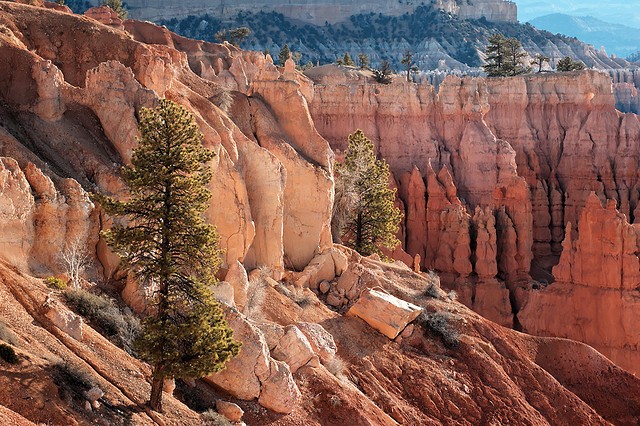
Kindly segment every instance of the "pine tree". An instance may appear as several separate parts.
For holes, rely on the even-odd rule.
[[[372,69],[373,77],[376,82],[383,84],[390,84],[392,81],[392,72],[393,72],[389,63],[387,60],[384,60],[381,65],[380,69]]]
[[[399,243],[395,236],[401,219],[401,213],[395,205],[395,191],[388,187],[390,173],[385,160],[376,160],[373,144],[360,129],[349,137],[349,143],[344,162],[336,165],[336,196],[332,226],[335,238],[365,256],[375,253],[381,254],[380,246],[392,249]]]
[[[106,6],[111,8],[117,14],[119,18],[123,20],[127,19],[128,15],[128,12],[124,6],[122,2],[122,0],[104,0],[102,4],[102,6]]]
[[[278,57],[280,66],[284,66],[286,61],[291,57],[291,52],[289,47],[288,44],[285,44],[280,51]]]
[[[413,53],[410,51],[406,51],[405,54],[402,59],[401,63],[406,66],[406,76],[407,82],[411,82],[411,72],[413,65]]]
[[[355,66],[355,64],[350,55],[349,52],[346,52],[342,60],[342,65],[349,66]]]
[[[545,62],[549,63],[550,59],[549,57],[542,54],[536,54],[536,55],[532,61],[531,60],[531,65],[536,65],[538,68],[538,73],[541,73]]]
[[[507,54],[506,57],[505,70],[507,76],[514,76],[524,74],[530,72],[531,68],[523,63],[528,54],[523,50],[521,42],[514,38],[506,38],[504,46]]]
[[[506,39],[502,34],[495,34],[489,38],[489,43],[485,51],[487,56],[486,59],[487,64],[483,67],[489,77],[504,76],[504,65],[506,60],[504,46]]]
[[[358,56],[358,64],[361,69],[364,69],[369,67],[369,57],[368,55],[364,53],[360,53]]]
[[[486,49],[486,60],[487,64],[483,66],[489,77],[497,77],[514,76],[530,72],[530,68],[522,63],[527,55],[522,48],[520,41],[514,38],[507,38],[500,34],[495,34],[489,38],[489,43]]]
[[[557,66],[557,71],[560,72],[576,71],[585,69],[585,65],[583,62],[574,60],[570,57],[567,56],[558,61]]]
[[[120,201],[101,195],[95,197],[109,214],[128,220],[128,225],[117,225],[105,233],[107,241],[138,280],[154,286],[156,296],[151,300],[153,314],[144,320],[143,329],[135,344],[135,348],[140,357],[154,366],[150,403],[152,409],[161,411],[163,382],[166,377],[198,378],[224,368],[226,362],[239,352],[239,344],[232,339],[232,331],[227,324],[220,306],[209,288],[216,282],[215,274],[220,262],[217,234],[214,227],[206,223],[202,217],[211,195],[206,186],[212,176],[207,164],[214,154],[202,146],[200,133],[192,115],[185,109],[169,100],[161,100],[157,109],[141,109],[139,127],[140,133],[139,146],[133,153],[131,165],[123,168],[122,176],[130,191],[129,201]]]

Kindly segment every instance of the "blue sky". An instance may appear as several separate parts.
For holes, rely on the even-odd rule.
[[[515,0],[518,6],[518,15],[520,22],[526,22],[536,17],[554,13],[563,13],[578,16],[593,16],[604,21],[623,24],[629,26],[640,28],[640,0],[628,0],[624,1],[616,0],[612,1],[602,0]]]

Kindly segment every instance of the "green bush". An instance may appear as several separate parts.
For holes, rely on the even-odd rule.
[[[102,333],[109,337],[118,345],[130,353],[133,352],[132,348],[133,342],[140,330],[140,321],[134,316],[125,314],[118,308],[113,300],[107,296],[94,294],[82,289],[75,289],[71,290],[67,290],[64,294],[67,301],[71,308],[85,318]]]
[[[5,361],[11,364],[16,364],[19,362],[19,358],[14,349],[10,346],[6,344],[2,343],[1,345],[0,343],[0,358],[1,358]]]
[[[67,288],[67,284],[61,279],[53,276],[50,276],[43,280],[47,286],[53,288],[60,290],[64,290]]]

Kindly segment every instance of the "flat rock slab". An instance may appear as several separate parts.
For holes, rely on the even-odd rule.
[[[391,339],[396,338],[408,324],[417,318],[422,313],[423,308],[393,296],[385,292],[373,289],[368,289],[362,293],[359,299],[347,312],[347,316],[355,316],[361,318],[372,327]]]

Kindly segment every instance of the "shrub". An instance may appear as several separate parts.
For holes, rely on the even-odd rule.
[[[252,319],[260,318],[262,306],[264,302],[266,291],[268,285],[267,278],[268,271],[265,269],[261,269],[259,274],[249,280],[247,291],[247,301],[243,309],[243,314]]]
[[[140,322],[134,315],[125,315],[115,304],[113,300],[106,296],[97,295],[81,289],[73,289],[65,291],[65,297],[70,306],[78,313],[88,319],[99,331],[107,336],[112,338],[115,343],[130,353],[133,353],[132,344],[140,330]]]
[[[453,349],[459,345],[459,334],[452,324],[453,316],[451,313],[444,311],[439,311],[431,314],[423,312],[418,319],[417,323],[422,326],[424,330],[429,330],[442,338],[443,342],[447,348]]]
[[[342,405],[342,401],[340,397],[339,396],[334,394],[330,396],[329,401],[330,405],[334,408],[336,408]]]
[[[275,288],[278,292],[284,295],[293,301],[302,308],[312,305],[314,302],[314,296],[311,292],[299,287],[293,287],[291,290],[281,283],[279,283]]]
[[[212,409],[211,409],[201,414],[202,422],[203,420],[203,425],[212,426],[233,426],[233,424],[224,416],[220,414]]]
[[[64,392],[69,392],[75,397],[84,399],[84,392],[90,389],[96,385],[93,375],[86,369],[78,365],[74,365],[68,362],[58,362],[52,366],[52,377],[55,384]]]
[[[5,361],[11,364],[16,364],[19,362],[19,358],[14,349],[10,346],[6,344],[2,343],[1,345],[0,343],[0,358],[1,358]]]
[[[48,287],[53,288],[60,290],[64,290],[67,288],[67,284],[61,279],[53,276],[50,276],[46,278],[45,277],[44,282]]]
[[[346,368],[346,365],[343,359],[336,355],[333,359],[326,363],[325,366],[329,372],[335,376],[336,378],[341,379],[344,377],[344,372]]]

